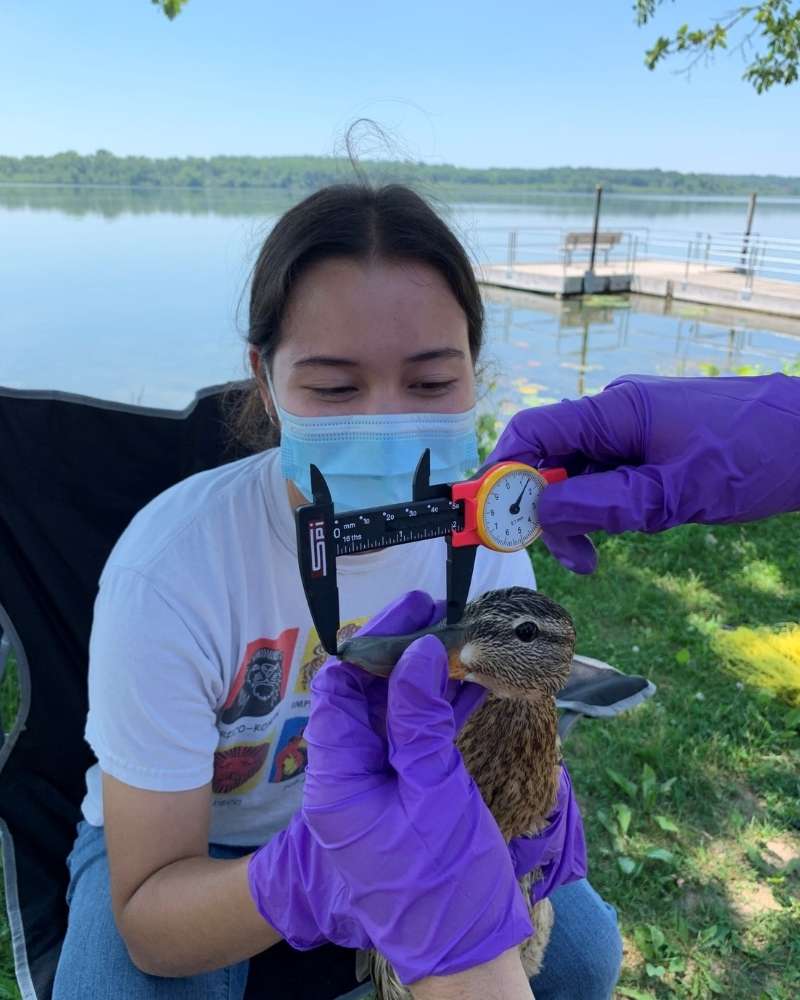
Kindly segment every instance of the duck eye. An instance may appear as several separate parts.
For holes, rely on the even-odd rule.
[[[517,638],[523,642],[530,642],[536,638],[539,634],[539,630],[536,624],[531,621],[523,621],[515,627],[514,631]]]

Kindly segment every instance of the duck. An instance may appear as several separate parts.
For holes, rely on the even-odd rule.
[[[455,624],[443,622],[406,636],[354,636],[340,645],[339,657],[380,676],[388,676],[405,649],[420,635],[435,634],[447,649],[450,678],[479,684],[487,688],[487,697],[467,721],[456,740],[465,765],[506,840],[539,833],[555,807],[562,764],[556,696],[568,679],[577,637],[572,617],[561,605],[537,591],[519,586],[486,592],[466,605],[461,620]],[[553,907],[547,897],[532,903],[530,890],[542,874],[539,868],[520,879],[521,890],[529,903],[534,935],[520,945],[521,960],[529,980],[539,973],[554,921]],[[376,951],[361,954],[358,967],[362,978],[371,977],[378,1000],[411,1000],[412,993],[402,984],[388,960]]]

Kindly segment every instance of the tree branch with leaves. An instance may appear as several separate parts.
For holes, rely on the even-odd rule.
[[[752,60],[745,68],[743,79],[751,83],[759,94],[778,84],[789,85],[797,82],[800,65],[800,5],[789,0],[763,0],[759,3],[738,6],[706,28],[682,24],[672,36],[659,36],[645,55],[645,63],[651,71],[666,58],[682,53],[690,57],[684,71],[688,72],[702,59],[710,59],[720,50],[727,50],[737,30],[744,31],[734,49],[752,55]],[[635,0],[634,7],[637,25],[643,26],[649,23],[665,0]]]
[[[177,16],[188,1],[189,0],[151,0],[151,3],[161,8],[166,17],[172,20]]]

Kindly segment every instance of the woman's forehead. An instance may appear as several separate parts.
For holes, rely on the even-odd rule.
[[[280,351],[289,364],[313,356],[345,357],[357,362],[368,363],[372,355],[382,356],[387,364],[402,363],[430,352],[452,352],[448,356],[452,361],[458,351],[469,357],[467,318],[443,277],[433,268],[423,263],[374,261],[364,263],[347,259],[329,259],[314,266],[301,277],[292,292],[282,324]]]

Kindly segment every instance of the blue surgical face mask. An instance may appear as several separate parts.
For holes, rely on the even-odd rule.
[[[430,483],[448,483],[462,480],[478,463],[475,407],[461,413],[414,413],[347,415],[304,417],[291,414],[280,407],[268,375],[269,388],[281,422],[281,463],[284,478],[292,480],[307,498],[312,499],[309,465],[315,464],[322,472],[330,489],[336,511],[398,503],[411,499],[413,474],[423,451],[429,447],[431,455]]]

